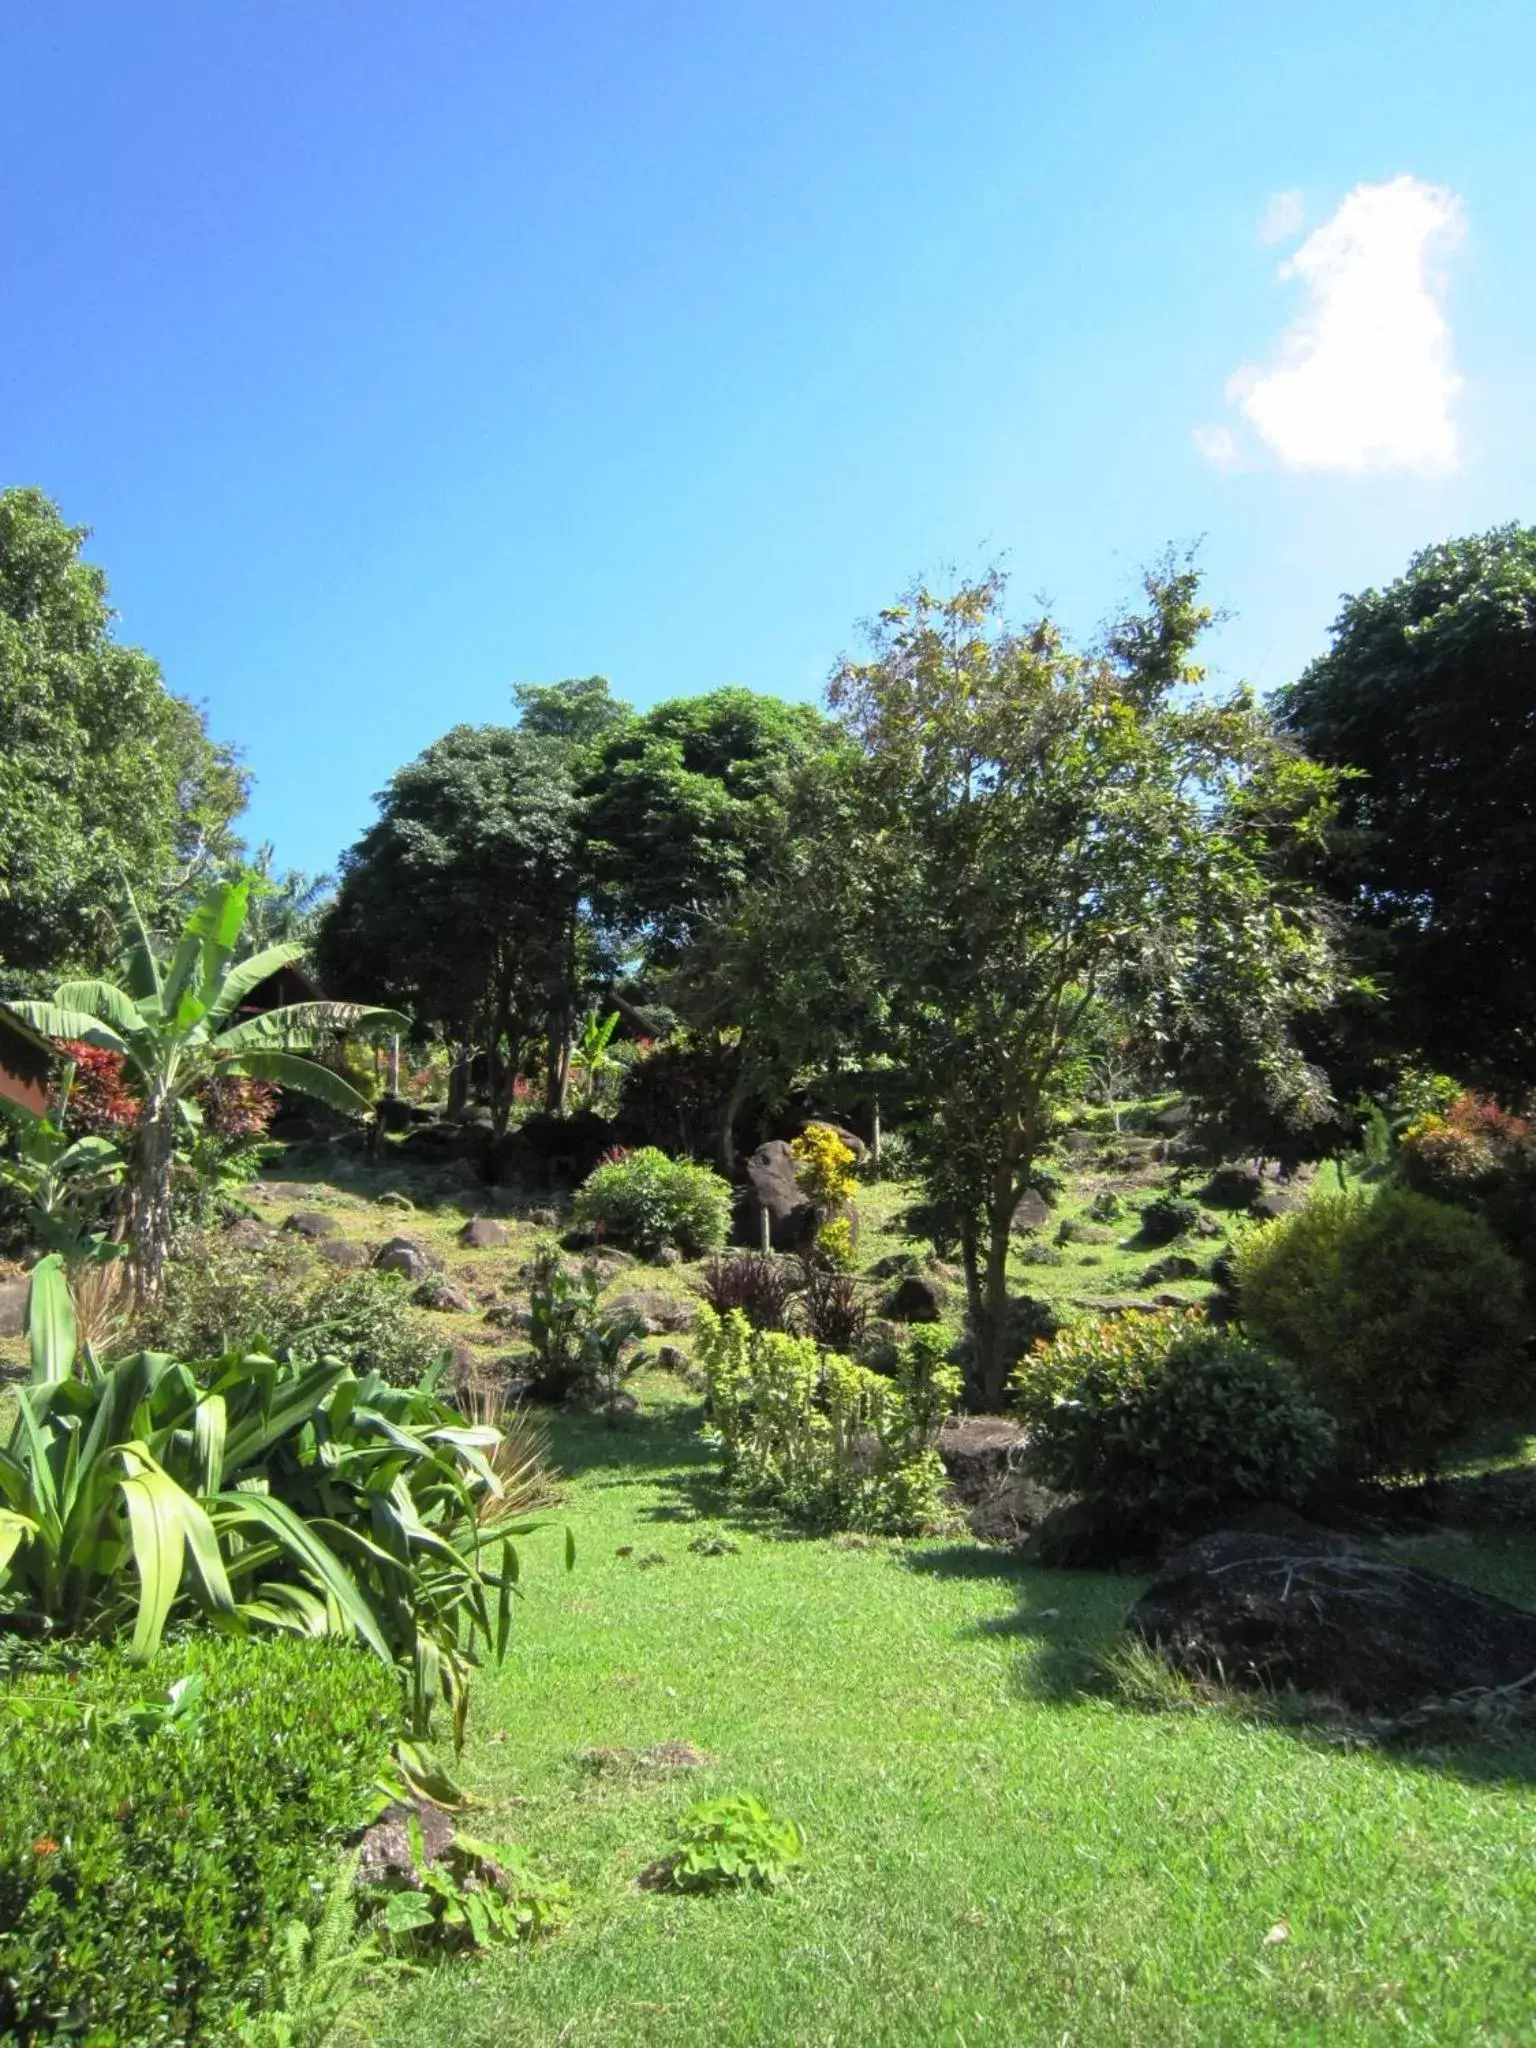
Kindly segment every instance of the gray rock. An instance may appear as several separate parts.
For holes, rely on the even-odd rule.
[[[637,1334],[646,1337],[683,1334],[692,1330],[695,1323],[697,1305],[657,1289],[648,1289],[624,1293],[605,1305],[605,1313],[629,1315],[637,1324]]]
[[[1302,1205],[1302,1197],[1280,1189],[1271,1189],[1254,1200],[1250,1213],[1261,1220],[1276,1220],[1290,1213]]]
[[[373,1265],[381,1271],[396,1273],[414,1282],[424,1281],[433,1270],[433,1260],[424,1247],[414,1241],[404,1237],[394,1237],[382,1246],[373,1258]]]
[[[738,1234],[742,1241],[755,1249],[761,1242],[761,1218],[767,1215],[771,1249],[791,1253],[809,1248],[818,1227],[818,1213],[799,1185],[794,1157],[786,1141],[770,1140],[758,1148],[745,1163],[747,1190],[738,1222]]]
[[[27,1306],[31,1282],[25,1278],[0,1281],[0,1337],[19,1337],[25,1332]]]
[[[322,1260],[335,1267],[348,1270],[365,1268],[369,1263],[367,1249],[360,1244],[338,1237],[321,1240],[315,1249]]]
[[[920,1271],[922,1262],[915,1253],[890,1253],[876,1260],[866,1269],[869,1278],[877,1280],[894,1280]]]
[[[653,1263],[664,1268],[669,1268],[683,1263],[683,1256],[679,1248],[673,1244],[665,1243],[660,1246],[655,1254]]]
[[[510,1235],[505,1226],[490,1219],[478,1217],[466,1222],[458,1234],[458,1241],[468,1248],[480,1250],[504,1248],[511,1242]]]
[[[1014,1233],[1020,1234],[1045,1228],[1050,1219],[1051,1211],[1043,1196],[1036,1189],[1028,1189],[1020,1199],[1013,1213],[1011,1228]]]
[[[472,1298],[460,1288],[436,1275],[431,1275],[418,1286],[412,1296],[413,1303],[423,1308],[443,1313],[474,1314],[477,1306]]]
[[[559,1221],[558,1211],[549,1207],[538,1207],[530,1210],[528,1220],[533,1227],[552,1230],[558,1227]]]
[[[254,1216],[236,1218],[224,1232],[223,1243],[232,1249],[248,1252],[261,1251],[272,1243],[276,1234],[271,1226]]]
[[[1144,1288],[1162,1287],[1172,1282],[1198,1277],[1200,1269],[1197,1260],[1185,1254],[1170,1254],[1148,1266],[1141,1274],[1138,1284]]]
[[[311,1240],[319,1240],[335,1235],[339,1226],[336,1218],[320,1211],[295,1211],[288,1216],[283,1227],[287,1231]]]

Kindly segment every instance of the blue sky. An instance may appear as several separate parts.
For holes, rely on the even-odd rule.
[[[894,0],[471,4],[471,0],[74,0],[0,15],[0,483],[39,483],[94,534],[128,638],[148,647],[256,774],[249,833],[275,839],[280,862],[330,867],[392,770],[455,721],[506,718],[510,683],[602,671],[638,705],[727,683],[813,697],[857,625],[919,572],[1006,555],[1020,611],[1041,593],[1073,632],[1088,635],[1162,545],[1203,536],[1211,596],[1234,614],[1211,649],[1220,673],[1273,686],[1321,648],[1340,593],[1393,575],[1422,542],[1536,513],[1534,9],[1524,0],[1334,0],[1273,6]]]

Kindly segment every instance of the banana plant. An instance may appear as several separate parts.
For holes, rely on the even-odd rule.
[[[518,1567],[516,1541],[537,1527],[504,1502],[494,1460],[501,1434],[489,1424],[468,1424],[429,1387],[401,1391],[332,1360],[294,1364],[238,1354],[195,1370],[169,1356],[141,1353],[101,1369],[87,1352],[77,1372],[69,1298],[61,1261],[51,1256],[35,1267],[28,1313],[33,1368],[0,1460],[0,1593],[9,1629],[79,1637],[128,1637],[133,1658],[152,1655],[173,1615],[198,1611],[216,1627],[351,1636],[401,1673],[415,1731],[423,1735],[440,1700],[451,1712],[455,1741],[462,1741],[471,1674],[487,1651],[499,1661],[507,1647]]]
[[[177,1129],[197,1122],[195,1093],[203,1083],[225,1076],[242,1076],[300,1090],[349,1115],[366,1114],[368,1102],[340,1076],[306,1055],[334,1035],[354,1029],[402,1031],[408,1022],[392,1011],[344,1002],[304,1001],[241,1020],[239,1007],[264,982],[303,953],[297,944],[270,946],[237,963],[235,957],[249,908],[250,884],[242,881],[211,887],[194,911],[169,958],[160,958],[130,894],[132,942],[122,986],[98,979],[61,984],[50,1002],[21,1002],[13,1006],[35,1029],[56,1040],[81,1042],[122,1055],[143,1102],[129,1167],[125,1236],[141,1301],[158,1291],[171,1237],[174,1154]]]
[[[618,1010],[601,1019],[594,1011],[585,1021],[580,1035],[572,1046],[571,1063],[573,1074],[578,1077],[578,1092],[587,1108],[594,1108],[603,1080],[620,1070],[620,1063],[608,1050],[620,1018]]]

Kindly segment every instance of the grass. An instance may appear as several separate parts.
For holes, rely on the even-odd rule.
[[[564,1577],[554,1541],[529,1543],[519,1641],[507,1670],[478,1684],[462,1775],[488,1800],[474,1831],[521,1844],[576,1891],[570,1930],[530,1954],[504,1954],[421,1978],[395,1998],[380,2048],[489,2044],[1020,2044],[1505,2043],[1530,2039],[1536,1923],[1536,1749],[1386,1756],[1216,1714],[1140,1714],[1082,1692],[1073,1679],[1114,1636],[1137,1583],[1107,1575],[1043,1573],[975,1544],[867,1544],[796,1538],[772,1523],[730,1517],[694,1436],[695,1409],[667,1375],[648,1375],[642,1415],[623,1431],[566,1419],[557,1426],[579,1563]],[[780,1897],[674,1898],[635,1889],[635,1875],[666,1848],[675,1814],[693,1797],[749,1790],[807,1829],[808,1863]],[[1513,1534],[1423,1558],[1529,1598],[1536,1589],[1536,1542]],[[584,1770],[579,1752],[593,1745],[635,1750],[672,1740],[693,1743],[716,1761],[680,1780]],[[690,1543],[728,1528],[739,1553],[701,1556]]]

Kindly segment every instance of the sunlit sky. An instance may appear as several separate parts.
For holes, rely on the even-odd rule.
[[[256,775],[248,829],[286,864],[331,868],[390,772],[455,721],[508,718],[510,683],[603,671],[637,705],[726,683],[812,698],[858,624],[917,575],[1005,558],[1021,614],[1046,599],[1074,634],[1089,636],[1163,545],[1201,540],[1212,599],[1231,615],[1210,646],[1219,675],[1273,687],[1323,647],[1341,593],[1393,576],[1419,544],[1535,513],[1536,8],[1525,1],[1294,0],[1285,7],[884,0],[527,5],[373,0],[15,0],[0,12],[0,483],[38,483],[93,534],[128,638],[147,647]]]

